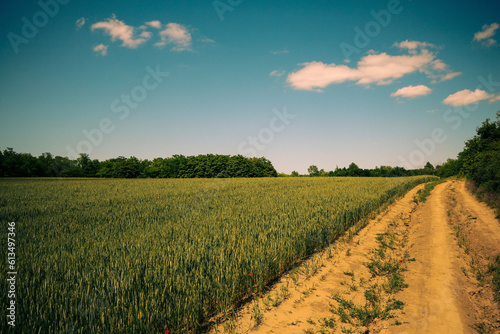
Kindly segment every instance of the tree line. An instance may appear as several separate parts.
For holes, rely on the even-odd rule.
[[[88,154],[80,154],[78,158],[74,160],[65,157],[55,156],[50,153],[44,153],[37,158],[28,153],[17,153],[12,148],[8,148],[3,151],[0,150],[0,177],[93,177],[116,178],[222,178],[245,177],[274,177],[279,176],[271,162],[265,158],[249,158],[239,155],[234,156],[209,154],[194,156],[174,155],[168,158],[156,158],[152,160],[141,160],[135,157],[126,158],[122,156],[102,161],[90,158]]]
[[[448,159],[446,163],[441,166],[438,176],[445,177],[456,175],[463,176],[474,183],[476,187],[489,193],[500,194],[500,111],[496,112],[497,120],[492,122],[490,119],[486,119],[481,126],[476,128],[476,135],[465,143],[463,151],[459,153],[456,159]]]
[[[420,175],[435,175],[440,167],[441,166],[435,167],[429,162],[423,167],[425,168],[408,170],[402,167],[381,166],[374,169],[360,169],[355,163],[351,163],[347,169],[346,167],[340,168],[337,167],[334,171],[326,171],[323,169],[319,170],[316,165],[311,165],[308,169],[308,176],[321,176],[342,177],[346,176],[353,177],[400,177]],[[298,172],[293,171],[291,176],[300,176]]]
[[[488,118],[480,126],[476,128],[476,135],[472,138],[465,142],[464,148],[455,159],[449,159],[444,163],[435,167],[429,162],[421,169],[407,170],[401,167],[393,167],[383,166],[372,169],[360,169],[355,163],[351,163],[349,167],[327,172],[322,169],[319,171],[317,166],[313,165],[309,167],[308,172],[310,176],[374,176],[391,177],[421,175],[425,174],[438,176],[442,178],[457,176],[465,178],[469,181],[480,194],[484,192],[494,195],[500,195],[500,111],[496,112],[496,121],[492,121]],[[493,196],[498,198],[489,201],[497,201],[500,208],[500,196]],[[297,172],[293,171],[291,176],[300,176]]]
[[[204,178],[261,177],[276,177],[278,174],[270,161],[265,158],[249,158],[239,155],[234,156],[209,154],[194,156],[175,155],[168,158],[156,158],[152,160],[141,160],[135,157],[126,158],[122,156],[102,161],[90,158],[88,154],[81,154],[76,160],[44,153],[37,158],[28,153],[17,153],[11,147],[0,151],[0,177],[96,177],[119,178]],[[435,167],[428,161],[424,168],[408,170],[402,167],[381,166],[374,169],[361,169],[353,162],[347,168],[337,168],[333,171],[325,171],[312,164],[308,169],[308,176],[357,177],[399,177],[419,175],[436,175],[440,177],[460,176],[465,177],[486,192],[500,194],[500,110],[497,114],[497,120],[493,122],[488,119],[476,129],[477,134],[465,143],[463,151],[459,153],[456,159],[448,159],[446,163]],[[290,175],[282,174],[278,176],[302,176],[294,170]]]

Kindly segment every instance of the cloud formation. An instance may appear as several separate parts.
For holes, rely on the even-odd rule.
[[[151,36],[150,34],[145,34],[142,32],[139,36],[136,31],[137,29],[124,23],[123,21],[118,20],[113,13],[112,17],[104,21],[99,22],[95,23],[91,26],[91,30],[102,29],[110,36],[112,41],[120,40],[122,42],[122,46],[133,49],[137,47],[147,41]]]
[[[455,106],[462,106],[466,105],[473,104],[480,101],[492,98],[494,95],[489,95],[486,91],[478,89],[474,91],[468,90],[469,89],[464,89],[448,96],[448,97],[441,102],[444,104]]]
[[[418,49],[433,48],[437,48],[437,46],[431,43],[415,41],[412,41],[406,40],[399,43],[395,42],[393,46],[400,47],[398,48],[410,50],[408,51],[411,53],[416,53]]]
[[[165,29],[160,31],[160,41],[154,44],[158,47],[162,47],[169,44],[173,45],[171,49],[173,51],[186,51],[191,50],[192,43],[192,39],[191,35],[185,26],[177,23],[168,23]]]
[[[121,41],[121,46],[127,48],[134,49],[143,44],[151,39],[156,39],[154,46],[162,48],[167,45],[172,45],[170,50],[178,52],[185,51],[192,51],[192,37],[188,28],[182,24],[174,23],[169,23],[164,25],[158,20],[149,21],[138,27],[134,27],[126,24],[122,21],[117,19],[114,13],[111,17],[103,21],[95,23],[90,27],[92,31],[99,29],[103,30],[105,34],[110,36],[112,41]],[[208,38],[202,38],[201,43],[214,43],[216,42]],[[84,25],[85,18],[77,20],[76,24]],[[153,32],[148,30],[153,28]]]
[[[152,20],[154,21],[145,22],[145,24],[149,26],[154,28],[159,29],[161,28],[161,22],[157,20]]]
[[[408,55],[399,55],[393,56],[386,53],[378,53],[372,51],[361,59],[357,64],[357,68],[350,67],[346,65],[328,64],[316,61],[301,64],[303,68],[288,75],[287,81],[292,88],[299,90],[322,91],[322,89],[332,84],[342,83],[348,81],[354,81],[359,85],[365,85],[372,84],[383,85],[390,84],[396,80],[408,74],[416,72],[420,72],[424,73],[435,82],[448,80],[460,74],[459,72],[451,72],[450,68],[442,61],[436,58],[435,54],[426,48],[433,45],[423,42],[409,41],[405,41],[397,44],[400,48],[410,50]]]
[[[496,32],[499,28],[500,27],[498,23],[493,23],[489,25],[483,25],[482,30],[478,32],[477,31],[474,35],[473,41],[476,41],[482,43],[482,45],[486,47],[490,47],[496,45],[498,45],[496,40],[492,38],[496,33]]]
[[[75,25],[77,30],[81,29],[84,25],[85,25],[86,21],[85,17],[82,17],[77,20],[76,19]]]
[[[440,77],[440,81],[444,81],[452,79],[457,76],[461,74],[461,72],[449,72],[451,73],[447,73],[447,74]],[[432,82],[434,83],[437,81],[435,80]]]
[[[433,91],[430,88],[424,85],[419,85],[415,86],[409,85],[411,86],[404,87],[399,89],[395,92],[390,95],[393,97],[401,97],[414,98],[420,96],[424,96],[429,94]]]
[[[270,53],[274,55],[288,54],[289,52],[289,50],[285,48],[286,49],[280,50],[271,50]]]
[[[489,103],[494,103],[492,102],[500,101],[500,94],[498,95],[497,95],[493,97],[489,100]]]
[[[107,52],[108,46],[103,44],[99,44],[93,48],[93,51],[103,56],[107,55]]]
[[[274,70],[268,74],[271,76],[280,77],[284,75],[285,73],[286,75],[286,71],[282,70]]]
[[[203,38],[202,37],[201,42],[206,43],[215,43],[215,41],[209,38]]]

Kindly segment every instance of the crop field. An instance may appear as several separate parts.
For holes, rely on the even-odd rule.
[[[262,290],[267,284],[305,257],[333,241],[354,223],[382,207],[417,184],[436,178],[423,176],[403,178],[320,178],[210,179],[0,179],[1,249],[7,249],[8,222],[15,222],[16,284],[16,329],[24,333],[165,333],[196,333],[203,327],[211,316],[229,309],[244,298]],[[9,291],[5,277],[0,284],[1,291]],[[1,321],[1,332],[8,333],[7,322]],[[7,298],[2,298],[1,307],[7,309]],[[5,257],[3,271],[8,272]]]

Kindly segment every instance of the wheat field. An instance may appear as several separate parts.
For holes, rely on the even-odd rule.
[[[2,249],[7,249],[8,222],[16,222],[16,330],[33,333],[159,333],[167,329],[172,333],[195,333],[201,331],[211,316],[229,309],[246,297],[260,291],[270,282],[305,257],[333,241],[354,223],[387,204],[419,183],[428,181],[434,177],[419,176],[403,178],[309,178],[217,179],[0,179],[0,219],[2,223]],[[8,291],[7,281],[2,279],[0,290]],[[7,323],[2,321],[2,332],[7,332]],[[4,297],[2,307],[8,306]]]

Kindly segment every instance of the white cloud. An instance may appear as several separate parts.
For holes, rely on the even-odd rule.
[[[457,76],[463,74],[460,72],[452,72],[449,66],[439,59],[435,59],[431,64],[430,69],[424,69],[423,71],[429,78],[433,79],[431,83],[435,83],[453,79]]]
[[[482,30],[478,32],[477,31],[474,35],[473,41],[481,42],[485,47],[489,47],[497,44],[496,40],[492,38],[496,33],[496,32],[499,28],[500,27],[498,23],[493,23],[489,25],[483,25]]]
[[[150,37],[151,39],[152,33],[148,31],[144,31],[140,33],[139,36],[140,37],[145,38],[143,39],[148,40]]]
[[[446,70],[447,66],[444,62],[438,59],[436,59],[436,60],[432,62],[432,67],[436,70]]]
[[[443,100],[443,103],[448,105],[455,106],[460,106],[472,104],[480,101],[488,99],[493,97],[493,95],[489,95],[486,91],[478,89],[474,91],[468,90],[469,89],[464,89],[448,96],[447,98]]]
[[[430,94],[432,90],[428,87],[424,85],[419,85],[415,86],[409,85],[411,86],[404,87],[399,89],[395,92],[390,95],[393,97],[398,97],[398,96],[410,98],[414,98],[420,96],[424,96]]]
[[[400,78],[406,74],[411,73],[423,67],[430,62],[434,58],[432,54],[424,50],[421,54],[415,55],[391,56],[385,53],[375,54],[371,54],[364,57],[358,62],[358,69],[356,70],[359,77],[358,84],[363,84],[376,83],[380,85],[392,83],[393,80]]]
[[[440,81],[444,81],[452,79],[457,76],[463,74],[460,72],[451,72],[445,75],[440,78]]]
[[[152,20],[154,21],[145,22],[145,24],[149,26],[154,28],[159,29],[161,28],[161,22],[158,20]]]
[[[113,42],[117,40],[122,42],[121,46],[134,49],[152,39],[158,36],[154,45],[158,47],[162,47],[171,44],[171,51],[192,51],[192,37],[190,32],[186,26],[176,23],[169,23],[164,25],[158,20],[149,21],[137,27],[130,26],[119,20],[113,15],[104,21],[95,23],[91,26],[91,30],[102,29],[104,33],[110,36]],[[209,44],[215,43],[215,40],[204,37],[196,39],[202,43]],[[154,31],[148,31],[152,29]]]
[[[341,83],[350,80],[355,80],[360,79],[356,69],[352,69],[345,65],[327,64],[320,62],[313,61],[308,63],[303,63],[303,68],[288,75],[287,81],[295,90],[302,90],[321,91],[321,88],[324,88],[333,83]]]
[[[435,54],[426,49],[419,49],[425,47],[434,46],[430,43],[411,41],[413,42],[405,41],[395,45],[405,49],[411,50],[410,54],[393,56],[386,53],[378,53],[372,50],[357,63],[357,68],[346,66],[348,65],[327,64],[315,61],[301,64],[303,68],[288,75],[287,81],[294,89],[303,90],[319,91],[331,84],[349,81],[355,81],[360,85],[367,85],[373,83],[380,85],[390,84],[395,80],[414,72],[423,72],[435,82],[440,81],[448,80],[460,74],[459,72],[451,72],[448,65],[436,58]]]
[[[93,49],[94,52],[98,53],[103,56],[107,55],[107,52],[108,46],[103,44],[96,45]]]
[[[155,46],[162,47],[169,44],[173,44],[172,51],[190,51],[191,49],[192,39],[191,35],[185,26],[177,23],[168,23],[165,29],[160,32],[161,40],[155,44]]]
[[[279,77],[283,76],[286,72],[287,71],[281,70],[274,70],[268,74],[271,76],[274,76]]]
[[[494,103],[492,102],[500,101],[500,94],[498,95],[497,95],[493,97],[489,100],[489,103]]]
[[[437,46],[431,43],[415,41],[413,41],[406,40],[399,43],[395,42],[393,46],[394,46],[398,47],[402,49],[407,49],[411,54],[415,53],[419,50],[417,49],[437,48]]]
[[[209,38],[204,38],[200,40],[202,41],[200,42],[207,43],[215,43],[215,41]]]
[[[85,25],[86,21],[85,17],[82,17],[77,20],[76,19],[75,25],[77,30],[81,29],[84,25]]]
[[[274,55],[287,54],[289,53],[289,50],[285,48],[286,49],[280,50],[273,50],[269,52]]]
[[[135,28],[131,26],[127,25],[122,21],[116,19],[115,15],[111,15],[113,16],[106,21],[98,22],[91,26],[91,30],[102,29],[110,36],[112,41],[118,40],[122,41],[122,46],[129,48],[136,48],[140,45],[147,41],[151,35],[146,34],[145,35],[143,31],[140,36],[136,36]]]
[[[431,110],[427,110],[428,113],[434,113],[438,111],[437,109],[433,109]]]
[[[452,72],[449,66],[439,59],[435,59],[430,65],[429,68],[422,70],[429,78],[433,79],[432,83],[440,82],[452,79],[463,73],[460,72]],[[441,48],[431,43],[405,40],[399,43],[394,43],[393,47],[394,46],[398,47],[401,49],[408,49],[409,54],[416,54],[422,49],[434,48],[435,49],[439,49]]]

